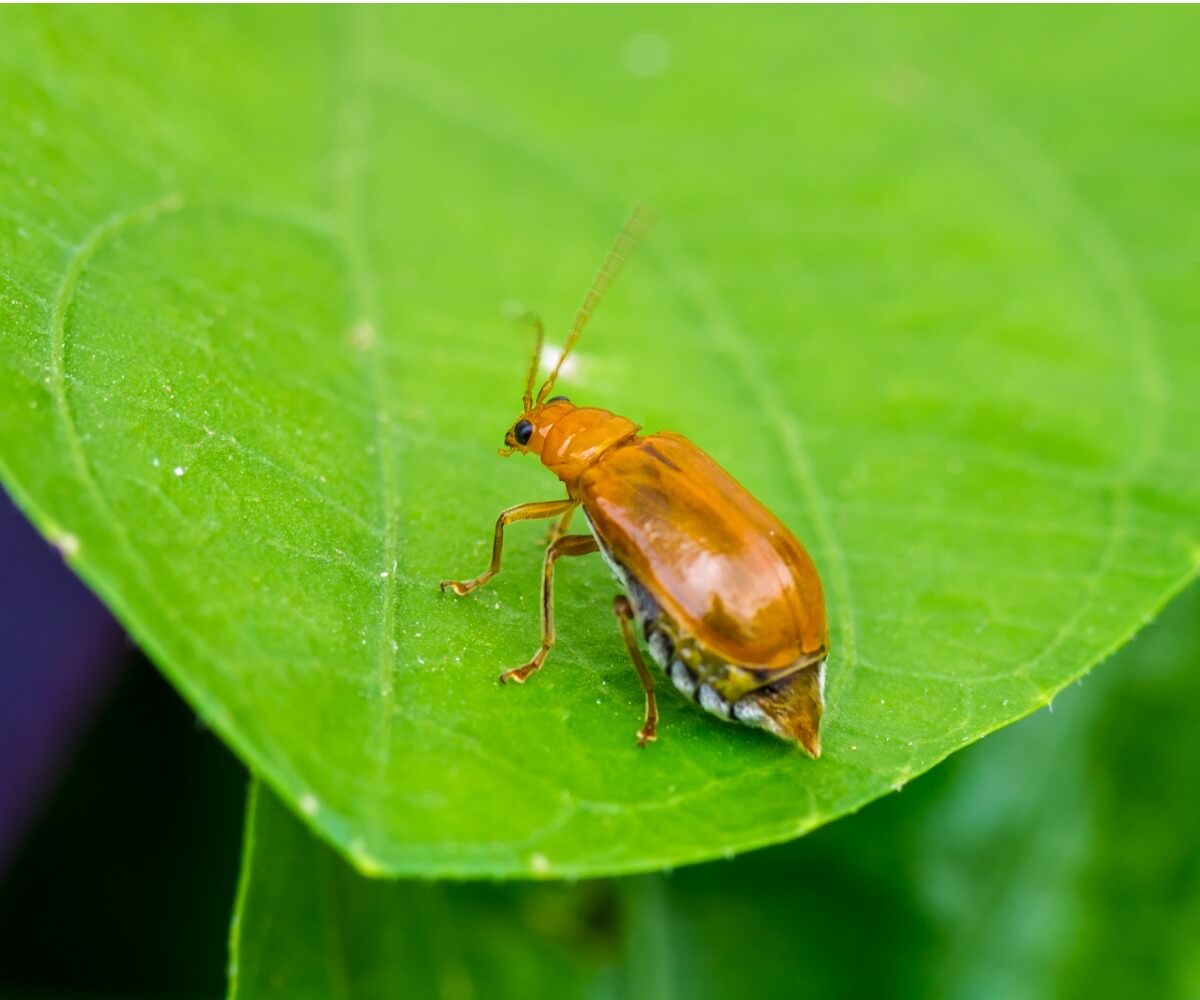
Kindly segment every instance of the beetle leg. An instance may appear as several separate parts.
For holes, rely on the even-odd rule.
[[[637,734],[639,746],[644,747],[646,743],[656,740],[656,734],[658,715],[652,677],[645,664],[638,647],[631,624],[635,620],[632,606],[626,595],[617,595],[613,601],[613,608],[621,628],[630,657],[642,683],[646,698],[646,707],[644,724]]]
[[[505,525],[515,521],[546,518],[569,513],[577,505],[577,501],[570,499],[556,501],[534,502],[517,505],[502,511],[496,522],[491,560],[488,569],[474,579],[463,582],[446,580],[441,582],[440,587],[443,591],[450,588],[456,595],[463,596],[485,584],[499,571]]]
[[[538,651],[529,662],[520,667],[508,670],[501,674],[499,679],[502,684],[510,680],[521,684],[534,672],[541,667],[549,651],[555,643],[555,632],[553,612],[553,586],[554,564],[560,556],[580,556],[598,551],[598,544],[592,535],[568,535],[557,539],[547,550],[543,570],[542,613],[542,642]]]
[[[552,544],[560,537],[566,534],[569,528],[572,519],[577,509],[577,506],[572,506],[565,512],[557,523],[552,527],[548,533],[547,540],[548,545]]]

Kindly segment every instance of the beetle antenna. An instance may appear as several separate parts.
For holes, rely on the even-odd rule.
[[[564,347],[553,370],[537,394],[537,405],[541,405],[552,389],[564,363],[574,347],[596,308],[648,231],[654,220],[653,213],[640,203],[634,210],[623,226],[576,314],[574,321],[568,333]]]
[[[522,399],[523,403],[523,412],[528,413],[532,410],[533,384],[538,371],[544,340],[544,327],[541,319],[536,313],[527,313],[524,319],[534,327],[536,336],[533,353]]]

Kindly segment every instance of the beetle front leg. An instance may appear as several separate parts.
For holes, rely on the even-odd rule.
[[[646,703],[644,723],[637,735],[639,746],[645,747],[646,743],[656,740],[658,714],[655,697],[653,679],[645,664],[637,645],[632,626],[635,618],[632,606],[627,597],[623,595],[617,595],[613,601],[613,609],[620,625],[631,660],[639,676],[645,693]]]
[[[517,505],[502,511],[496,522],[491,559],[488,569],[474,579],[463,582],[446,580],[441,582],[440,587],[443,591],[450,588],[457,595],[462,596],[487,583],[500,569],[504,529],[507,524],[516,521],[547,518],[568,513],[577,505],[577,501],[570,499],[556,501],[534,502]]]
[[[511,680],[521,684],[534,672],[540,668],[555,642],[555,632],[553,610],[553,578],[555,561],[562,556],[581,556],[599,551],[596,539],[590,535],[570,535],[558,538],[547,550],[544,564],[542,598],[542,642],[540,648],[529,662],[520,667],[508,670],[500,675],[500,684]]]

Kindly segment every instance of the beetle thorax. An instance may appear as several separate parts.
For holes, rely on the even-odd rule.
[[[575,407],[565,401],[544,407],[541,421],[535,422],[534,440],[530,440],[530,450],[535,450],[543,464],[570,488],[590,465],[612,448],[635,437],[640,426],[625,418],[599,408]]]

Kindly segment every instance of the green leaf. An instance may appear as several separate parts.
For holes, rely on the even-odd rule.
[[[1065,693],[1046,711],[973,749],[879,806],[791,845],[661,876],[566,885],[447,885],[367,880],[316,840],[266,791],[254,794],[233,941],[232,994],[236,999],[391,996],[406,983],[419,995],[511,997],[623,996],[720,998],[744,996],[749,981],[756,997],[825,996],[999,997],[1194,996],[1200,984],[1194,941],[1200,930],[1200,867],[1194,862],[1200,819],[1193,797],[1200,745],[1193,737],[1200,694],[1200,589],[1194,588],[1100,677]]]
[[[603,912],[610,907],[610,886],[594,883],[567,894],[559,884],[522,886],[517,896],[498,884],[445,885],[434,882],[387,882],[359,876],[340,856],[314,839],[268,790],[255,785],[249,797],[239,902],[231,933],[230,996],[343,997],[395,995],[402,983],[407,996],[578,995],[586,981],[598,973],[611,952]],[[474,990],[471,983],[486,969],[487,990]]]
[[[105,599],[200,713],[285,800],[365,871],[435,875],[584,875],[670,866],[794,837],[900,786],[956,749],[1034,709],[1124,641],[1200,566],[1195,288],[1200,162],[1195,11],[475,10],[24,10],[0,14],[0,476],[25,510]],[[561,388],[574,397],[692,437],[783,518],[809,546],[827,584],[833,640],[823,758],[817,763],[764,734],[715,722],[663,685],[660,743],[635,750],[642,697],[608,606],[614,588],[598,559],[565,565],[558,575],[559,647],[525,688],[498,689],[494,677],[536,648],[541,526],[514,527],[501,576],[467,600],[438,593],[438,580],[482,570],[495,512],[515,502],[561,495],[545,469],[493,455],[516,414],[529,337],[502,315],[533,306],[561,331],[626,211],[645,196],[664,219],[597,315]]]

